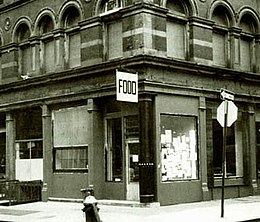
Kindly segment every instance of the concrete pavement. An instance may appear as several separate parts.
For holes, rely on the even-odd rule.
[[[193,203],[181,204],[169,206],[154,207],[148,208],[124,206],[119,206],[99,204],[98,205],[100,209],[100,216],[103,222],[159,222],[176,221],[209,222],[231,222],[246,221],[260,218],[260,196],[253,196],[249,197],[239,198],[225,200],[225,205],[224,218],[220,218],[221,211],[220,204],[220,200]],[[83,206],[82,203],[49,201],[50,202],[40,202],[16,205],[17,206],[0,206],[0,221],[31,222],[43,221],[44,222],[81,222],[85,221],[83,212],[81,210]]]

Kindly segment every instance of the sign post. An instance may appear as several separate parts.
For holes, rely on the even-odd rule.
[[[217,109],[217,119],[220,124],[223,128],[223,140],[222,161],[222,185],[221,206],[221,217],[224,217],[224,197],[225,199],[224,190],[225,185],[226,165],[226,143],[227,131],[227,127],[229,127],[236,121],[237,117],[238,108],[236,106],[233,102],[234,98],[234,94],[230,92],[225,90],[221,90],[221,92],[220,96],[222,100],[224,100],[219,106]]]
[[[223,136],[223,142],[222,159],[222,187],[221,204],[221,217],[224,217],[224,190],[225,184],[226,166],[226,143],[227,129],[227,125],[228,107],[228,101],[225,100],[224,103],[224,119]]]

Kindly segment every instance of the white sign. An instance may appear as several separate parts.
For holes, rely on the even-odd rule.
[[[217,119],[221,126],[224,127],[224,122],[225,114],[227,111],[227,127],[230,127],[237,119],[238,108],[237,107],[232,101],[223,101],[219,106],[217,109]]]
[[[221,99],[226,100],[232,100],[233,102],[234,98],[234,93],[231,92],[223,89],[221,89],[221,94],[220,92],[221,98]]]
[[[117,94],[116,92],[117,99],[118,101],[133,102],[138,102],[138,75],[136,74],[124,72],[117,71],[116,74],[116,88]]]

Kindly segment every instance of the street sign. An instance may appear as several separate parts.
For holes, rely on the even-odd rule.
[[[234,93],[230,91],[223,89],[221,89],[220,96],[222,100],[229,100],[233,101],[234,99]]]
[[[217,109],[217,119],[221,126],[224,127],[224,121],[225,115],[227,112],[227,127],[230,127],[237,119],[238,108],[237,107],[232,101],[223,101],[219,106]],[[225,102],[226,104],[227,107],[226,107],[225,106]],[[225,107],[226,109],[225,111]]]
[[[138,102],[138,75],[136,74],[118,71],[116,71],[116,93],[117,99],[118,101],[133,102]]]
[[[219,106],[217,109],[217,119],[220,124],[223,128],[223,140],[222,161],[222,185],[221,206],[221,217],[224,217],[224,201],[225,197],[224,192],[225,183],[226,163],[226,151],[227,131],[227,127],[230,127],[237,119],[238,108],[237,107],[233,102],[234,98],[234,93],[231,92],[224,89],[221,89],[220,98],[225,101],[223,101]]]

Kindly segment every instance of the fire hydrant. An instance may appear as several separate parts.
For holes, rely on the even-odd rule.
[[[97,203],[98,203],[95,197],[94,196],[93,197],[89,191],[88,194],[85,198],[83,202],[84,208],[82,210],[85,214],[86,222],[103,222],[100,219],[99,212],[99,208],[97,207]]]

